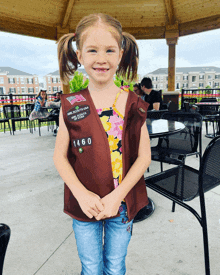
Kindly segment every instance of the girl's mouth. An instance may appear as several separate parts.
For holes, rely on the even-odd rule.
[[[93,68],[96,72],[100,73],[104,73],[108,71],[110,69],[100,68]]]

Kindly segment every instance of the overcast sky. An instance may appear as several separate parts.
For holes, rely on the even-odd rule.
[[[4,32],[0,32],[0,67],[10,67],[32,74],[37,74],[41,78],[45,75],[54,71],[58,70],[57,51],[57,45],[55,41],[8,33]],[[179,38],[176,48],[176,67],[210,66],[215,66],[220,67],[220,56],[219,52],[220,44],[220,29],[216,30],[208,31],[202,33],[185,36]],[[138,73],[142,76],[159,68],[166,68],[168,65],[168,47],[165,39],[159,39],[155,40],[137,40],[140,53],[140,59]]]

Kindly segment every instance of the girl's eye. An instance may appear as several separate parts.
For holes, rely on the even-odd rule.
[[[96,52],[96,50],[92,49],[90,50],[88,51],[90,52]]]
[[[114,52],[114,51],[110,49],[108,50],[106,51],[108,52]]]

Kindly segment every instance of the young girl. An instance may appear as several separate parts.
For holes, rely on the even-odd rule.
[[[138,48],[133,36],[127,33],[122,33],[122,26],[116,19],[104,14],[91,14],[80,21],[76,29],[76,33],[64,35],[59,41],[58,52],[61,80],[67,84],[70,76],[77,68],[79,64],[83,65],[90,79],[88,88],[73,94],[65,94],[61,96],[60,125],[56,141],[54,156],[54,164],[65,183],[64,198],[64,212],[73,217],[73,225],[78,251],[82,266],[82,275],[95,275],[108,274],[121,275],[126,273],[125,260],[128,245],[131,237],[133,220],[138,211],[148,204],[147,194],[143,175],[151,161],[150,143],[146,123],[146,119],[148,104],[131,91],[127,92],[118,88],[114,83],[114,78],[115,73],[125,76],[126,72],[129,80],[136,78],[138,61]],[[73,50],[72,43],[75,39],[77,50]],[[104,245],[103,242],[103,228],[104,230]]]
[[[48,114],[47,110],[43,110],[42,107],[45,107],[47,102],[47,95],[46,90],[42,90],[42,88],[36,97],[36,101],[34,106],[34,110],[31,113],[29,119],[32,120],[40,118],[45,118],[49,116],[49,112]]]

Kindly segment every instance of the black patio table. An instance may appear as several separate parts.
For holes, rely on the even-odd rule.
[[[164,119],[155,119],[147,118],[146,122],[150,138],[156,138],[163,137],[165,136],[174,134],[181,131],[185,129],[185,125],[183,123],[176,121],[172,121]],[[137,214],[134,219],[134,223],[139,222],[146,219],[152,215],[154,211],[155,207],[154,203],[152,199],[148,198],[149,202],[148,205],[141,209]]]

